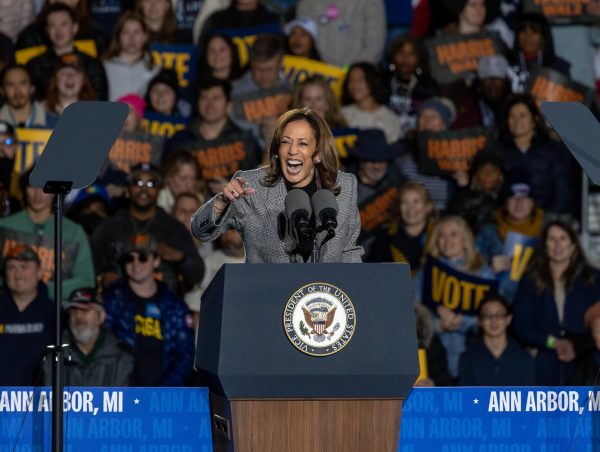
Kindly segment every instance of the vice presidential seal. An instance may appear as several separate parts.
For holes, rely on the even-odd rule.
[[[285,333],[292,344],[302,352],[314,356],[327,356],[338,352],[349,343],[354,333],[356,325],[356,317],[353,304],[347,294],[337,287],[327,283],[315,282],[302,287],[295,292],[289,299],[286,304],[283,316],[283,322]]]

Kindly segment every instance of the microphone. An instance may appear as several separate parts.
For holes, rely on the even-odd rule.
[[[312,210],[310,200],[307,193],[305,191],[298,189],[293,189],[288,192],[284,202],[286,215],[294,226],[300,238],[310,238],[310,218],[312,214]]]
[[[325,189],[320,189],[313,194],[311,199],[312,207],[316,217],[321,221],[322,229],[328,231],[329,234],[334,235],[334,231],[337,226],[337,216],[339,209],[337,201],[334,194],[330,191]]]

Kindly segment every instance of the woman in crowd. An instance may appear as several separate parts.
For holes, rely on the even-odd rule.
[[[530,12],[522,15],[517,28],[515,44],[510,56],[510,67],[508,73],[513,93],[523,93],[532,71],[537,67],[547,67],[558,71],[569,77],[570,63],[555,55],[553,39],[549,23],[545,16],[537,13]]]
[[[307,262],[312,252],[313,241],[309,233],[297,236],[292,225],[280,214],[284,209],[284,201],[288,192],[294,189],[304,190],[309,197],[319,189],[328,191],[334,195],[339,207],[336,234],[320,251],[320,262],[361,262],[362,248],[355,245],[361,227],[357,204],[357,183],[354,176],[338,171],[335,141],[324,119],[317,113],[308,109],[289,110],[279,118],[268,148],[268,165],[255,170],[238,172],[220,193],[203,206],[193,217],[192,226],[193,235],[204,241],[213,240],[226,230],[232,228],[238,230],[242,236],[246,247],[246,260],[251,263],[268,262]],[[324,232],[318,234],[317,239],[320,243],[325,236]]]
[[[321,59],[315,43],[318,31],[316,23],[311,19],[304,17],[298,17],[284,26],[284,32],[286,36],[285,43],[285,52],[290,55],[317,60]]]
[[[63,62],[55,72],[48,84],[48,94],[45,102],[47,111],[55,114],[60,115],[65,108],[71,104],[78,101],[88,101],[96,99],[94,91],[90,82],[81,65],[78,64],[77,60],[70,62]]]
[[[314,110],[322,116],[332,130],[348,126],[344,117],[341,112],[336,98],[329,84],[321,76],[310,76],[295,86],[293,93],[292,100],[293,108],[301,108],[305,107]]]
[[[416,128],[416,107],[424,101],[439,94],[439,90],[435,83],[425,70],[426,57],[417,40],[407,35],[399,37],[392,42],[389,52],[390,70],[388,76],[388,82],[391,93],[389,106],[400,118],[403,135]]]
[[[197,160],[188,151],[182,150],[178,150],[168,154],[162,166],[164,186],[159,193],[157,204],[167,212],[171,212],[175,200],[178,195],[182,193],[196,193],[198,190],[200,169]]]
[[[487,293],[480,303],[477,316],[480,329],[481,337],[471,343],[460,357],[460,367],[459,384],[463,386],[534,386],[536,378],[534,362],[530,355],[510,336],[509,329],[512,319],[510,307],[506,299],[496,293]]]
[[[125,94],[135,93],[142,96],[146,93],[148,82],[161,70],[154,62],[150,51],[148,30],[142,18],[134,12],[127,12],[121,16],[115,27],[114,34],[109,48],[105,56],[104,64],[109,84],[109,100],[113,101]]]
[[[378,70],[372,63],[363,62],[351,64],[343,84],[342,93],[342,112],[349,126],[363,129],[376,128],[380,129],[385,133],[388,144],[398,141],[402,136],[399,118],[386,106],[387,100],[382,92],[382,81]]]
[[[199,85],[203,85],[206,81],[213,79],[225,80],[231,82],[240,77],[245,70],[241,67],[237,48],[230,37],[220,34],[214,34],[204,41],[204,47],[202,48],[199,65],[199,72],[198,77],[199,81]]]
[[[536,361],[538,385],[563,385],[569,383],[580,344],[586,333],[584,315],[589,306],[600,299],[600,273],[589,265],[574,230],[566,223],[559,221],[552,221],[545,226],[530,263],[518,286],[514,303],[514,330],[519,339],[526,345],[537,350]]]
[[[177,73],[171,69],[162,69],[149,83],[145,97],[146,106],[144,111],[156,113],[167,116],[182,117],[188,117],[191,113],[191,104],[180,97],[179,85]]]
[[[483,31],[486,20],[487,10],[486,0],[454,0],[450,2],[451,12],[456,16],[456,21],[444,28],[444,34],[460,34],[465,35],[478,33]]]
[[[509,174],[514,171],[520,171],[527,172],[531,177],[531,187],[535,195],[535,200],[544,211],[554,214],[568,214],[573,206],[571,168],[571,158],[561,145],[551,140],[546,131],[543,121],[531,96],[519,95],[508,101],[507,106],[504,131],[500,134],[502,138],[498,144],[498,148],[504,161],[505,170]]]
[[[473,235],[467,223],[461,216],[448,216],[439,220],[433,229],[425,247],[425,257],[430,256],[435,258],[457,270],[483,278],[494,279],[494,273],[485,263],[484,257],[477,252]],[[476,331],[477,321],[475,316],[459,314],[440,304],[435,311],[435,330],[439,334],[448,356],[448,368],[453,378],[458,378],[459,357],[465,351],[468,335]],[[413,281],[416,300],[420,302],[422,298],[423,282],[424,277],[423,270],[419,270]]]
[[[376,237],[375,241],[371,247],[371,251],[366,260],[373,262],[406,262],[410,264],[411,271],[414,275],[421,265],[425,243],[434,225],[436,214],[435,206],[426,188],[418,182],[407,182],[401,188],[399,194],[399,210],[400,214],[397,220],[392,223],[386,233]]]
[[[174,43],[178,41],[177,37],[177,22],[175,14],[173,10],[173,3],[169,0],[137,0],[135,10],[138,15],[142,18],[148,31],[149,39],[149,43]]]

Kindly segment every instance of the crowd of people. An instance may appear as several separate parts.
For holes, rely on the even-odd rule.
[[[67,385],[181,386],[201,383],[192,369],[202,293],[223,263],[242,263],[248,260],[242,236],[231,228],[231,217],[209,236],[215,242],[201,242],[192,235],[192,215],[211,198],[220,215],[225,206],[220,197],[236,172],[274,164],[282,138],[275,133],[278,117],[293,108],[309,108],[327,123],[337,141],[337,166],[353,176],[344,182],[357,187],[363,262],[407,262],[411,267],[419,346],[425,350],[428,372],[417,385],[547,385],[596,384],[600,367],[600,273],[588,261],[579,239],[581,169],[541,116],[531,82],[542,69],[594,91],[594,80],[581,80],[581,60],[554,48],[555,27],[540,11],[528,11],[520,0],[413,0],[411,21],[392,23],[388,18],[407,8],[401,2],[378,0],[281,0],[262,3],[258,0],[0,0],[0,201],[0,232],[3,287],[0,293],[0,354],[13,364],[0,372],[0,386],[48,384],[51,376],[46,347],[53,341],[53,244],[52,197],[29,185],[28,177],[38,155],[25,157],[26,133],[52,129],[65,109],[76,101],[105,100],[127,103],[130,113],[96,183],[67,196],[63,252],[65,336],[73,355],[67,366]],[[467,41],[476,37],[492,40],[495,49],[449,80],[433,56],[436,43]],[[427,140],[485,136],[485,145],[451,168],[433,170]],[[161,46],[197,51],[197,68],[183,67],[160,57]],[[294,78],[283,69],[292,56],[306,76]],[[457,287],[434,279],[442,270],[462,283]],[[472,300],[462,288],[483,287]],[[172,126],[169,132],[147,126],[153,122]],[[572,41],[576,48],[594,49],[590,42]]]

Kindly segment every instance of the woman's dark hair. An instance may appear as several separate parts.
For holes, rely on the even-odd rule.
[[[210,43],[213,39],[219,38],[223,40],[230,49],[232,62],[231,63],[230,72],[227,81],[232,81],[240,77],[244,71],[240,64],[238,50],[231,37],[221,34],[212,34],[205,40],[201,49],[200,61],[199,62],[198,85],[202,84],[214,78],[210,67],[207,60],[207,50]]]
[[[281,162],[279,156],[279,150],[284,129],[289,124],[295,121],[306,121],[313,131],[316,143],[316,150],[313,159],[315,167],[315,176],[320,184],[320,188],[331,190],[334,194],[338,195],[341,189],[337,185],[338,166],[337,157],[337,146],[332,134],[325,120],[316,112],[307,108],[289,110],[279,117],[276,128],[272,136],[267,149],[268,156],[267,174],[261,182],[262,186],[273,187],[280,181],[282,174]]]
[[[369,90],[375,101],[381,105],[385,105],[387,102],[385,89],[380,72],[375,65],[367,62],[358,62],[351,65],[344,80],[342,88],[342,105],[348,105],[355,102],[349,92],[348,87],[349,76],[354,69],[360,69],[363,73]]]
[[[528,28],[538,32],[543,37],[542,61],[542,65],[546,66],[552,64],[556,58],[551,30],[548,20],[544,15],[532,12],[528,12],[523,14],[517,26],[513,51],[513,58],[517,56],[520,51],[518,40],[518,34],[522,31]]]
[[[593,270],[586,258],[576,233],[570,224],[560,220],[554,220],[545,225],[540,235],[540,238],[527,269],[527,274],[534,283],[537,291],[540,293],[547,287],[553,288],[553,280],[550,268],[550,261],[547,252],[547,241],[550,229],[553,227],[557,227],[564,231],[575,246],[568,266],[562,276],[565,286],[567,292],[572,286],[576,278],[581,275],[586,284],[592,284],[595,280]]]
[[[478,315],[480,315],[483,307],[485,304],[495,302],[500,303],[505,309],[507,314],[511,314],[511,309],[509,304],[506,298],[495,292],[487,292],[484,296],[479,303],[478,310],[477,308]]]
[[[508,120],[509,115],[512,108],[517,105],[522,104],[528,109],[532,116],[535,124],[535,131],[536,137],[540,138],[545,141],[549,138],[543,119],[540,114],[537,106],[532,96],[524,94],[516,95],[510,98],[505,106],[502,129],[501,136],[503,141],[512,142],[513,139],[509,129]]]
[[[401,35],[394,39],[389,46],[388,55],[388,61],[393,65],[393,56],[402,50],[406,45],[410,45],[414,47],[417,55],[417,69],[420,69],[422,73],[428,74],[429,71],[426,53],[424,46],[416,39],[410,35]]]

